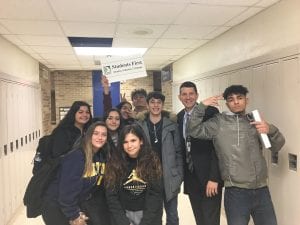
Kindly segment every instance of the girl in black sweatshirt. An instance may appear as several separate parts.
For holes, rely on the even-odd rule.
[[[107,201],[109,209],[112,214],[112,223],[115,225],[162,225],[162,185],[161,174],[162,176],[161,165],[159,159],[155,152],[152,150],[142,129],[136,124],[124,126],[119,136],[118,149],[112,155],[107,164],[107,168],[105,176],[105,182]]]

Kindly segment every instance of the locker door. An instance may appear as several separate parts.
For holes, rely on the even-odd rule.
[[[276,124],[278,118],[282,117],[281,116],[278,110],[278,102],[282,102],[282,98],[281,91],[282,90],[281,85],[282,81],[281,80],[281,67],[279,61],[275,61],[266,65],[266,76],[264,82],[265,97],[267,100],[267,102],[265,102],[264,113],[266,120],[273,121],[271,122]]]
[[[203,80],[203,82],[205,89],[205,96],[203,96],[205,99],[213,95],[213,80],[214,79],[211,78]]]
[[[226,87],[227,88],[229,85],[229,79],[230,79],[229,75],[224,75],[220,77],[219,78],[219,92],[221,95],[224,91]],[[224,111],[228,111],[228,109],[225,103],[225,101],[219,101],[220,107],[220,112]]]
[[[282,95],[282,100],[280,105],[277,109],[281,115],[280,117],[281,121],[281,126],[286,136],[288,136],[291,146],[299,146],[300,134],[299,129],[300,119],[297,115],[300,109],[299,105],[300,93],[300,57],[295,57],[293,58],[289,58],[282,61],[282,79],[282,87],[280,91],[281,97]],[[298,148],[296,151],[291,149],[291,151],[295,152],[299,152]]]
[[[6,94],[5,92],[6,88],[4,82],[0,80],[0,100],[1,104],[0,117],[1,130],[2,130],[0,134],[0,181],[2,185],[0,185],[0,200],[2,204],[1,203],[0,212],[0,218],[5,218],[5,209],[4,190],[5,190],[4,185],[5,185],[4,178],[4,162],[5,158],[4,151],[4,145],[6,141],[6,131],[5,133],[6,122],[5,115],[7,114],[3,113],[6,111],[6,100],[5,98]]]
[[[251,100],[250,98],[252,109],[264,110],[265,104],[266,104],[265,99],[266,98],[264,88],[264,82],[265,78],[266,68],[264,65],[261,65],[257,67],[253,67],[252,82],[252,89]]]
[[[277,174],[276,171],[271,171],[271,175],[270,184],[272,181],[274,188],[280,186],[284,180],[284,187],[273,191],[274,200],[282,203],[279,205],[275,205],[277,210],[282,215],[288,216],[288,221],[293,225],[299,224],[299,218],[300,201],[295,199],[295,195],[295,193],[299,193],[300,180],[299,166],[300,148],[299,150],[300,132],[300,126],[299,128],[300,120],[299,115],[300,107],[299,103],[300,95],[300,56],[298,55],[294,57],[287,58],[282,61],[282,72],[281,77],[282,89],[279,91],[282,96],[282,101],[278,110],[281,114],[279,127],[286,137],[286,143],[284,147],[284,151],[280,152],[279,165],[281,170]],[[289,169],[288,154],[289,153],[297,155],[298,159],[298,169],[295,171]],[[279,218],[278,224],[284,224],[284,218]],[[280,174],[279,179],[275,180]]]
[[[5,182],[5,199],[7,211],[6,211],[8,218],[13,212],[14,193],[13,190],[14,188],[12,182],[12,177],[15,178],[14,175],[14,170],[15,170],[13,166],[14,164],[14,144],[12,140],[14,139],[15,114],[14,109],[15,100],[14,99],[14,84],[10,83],[7,83],[7,143],[8,147],[7,154],[4,165],[5,167],[5,174],[4,178]]]
[[[8,121],[7,114],[8,108],[7,110],[8,95],[8,89],[9,87],[7,83],[3,81],[2,83],[1,90],[2,96],[1,107],[2,119],[4,120],[3,127],[2,132],[1,130],[1,135],[3,138],[4,145],[3,150],[4,148],[4,153],[2,159],[2,169],[1,167],[2,175],[2,187],[2,191],[3,197],[2,208],[3,220],[5,224],[8,220],[11,212],[11,204],[10,197],[11,199],[10,190],[10,181],[9,162],[10,158],[9,157],[10,153],[8,137]]]

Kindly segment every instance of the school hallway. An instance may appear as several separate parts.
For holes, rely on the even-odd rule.
[[[180,225],[194,225],[196,224],[194,218],[190,204],[187,196],[181,193],[179,195],[179,200],[178,205],[179,205],[178,209],[179,213]],[[26,218],[26,209],[25,207],[21,207],[18,212],[16,216],[13,219],[8,225],[42,225],[44,224],[41,218],[41,217],[30,219]],[[221,221],[220,225],[227,225],[224,210],[222,209],[221,217]]]
[[[279,152],[272,152],[266,149],[261,152],[266,159],[268,178],[267,183],[269,187],[276,214],[278,225],[300,225],[300,168],[300,118],[298,114],[300,110],[300,0],[100,0],[32,0],[28,1],[10,0],[0,0],[0,123],[1,127],[0,140],[0,225],[43,225],[42,218],[27,219],[22,202],[25,189],[32,175],[32,161],[40,138],[51,133],[68,111],[74,101],[84,101],[92,106],[93,117],[99,117],[103,111],[103,88],[99,77],[113,71],[107,68],[114,68],[120,75],[110,74],[112,105],[116,106],[124,98],[132,103],[131,92],[142,87],[148,92],[159,91],[165,95],[164,110],[177,113],[183,109],[183,105],[179,98],[181,84],[187,80],[196,84],[199,95],[197,102],[223,93],[226,88],[232,85],[242,85],[248,88],[247,113],[257,109],[262,115],[263,119],[279,128],[287,141]],[[128,50],[143,50],[139,53],[134,52],[115,63],[109,60],[116,53],[90,53],[76,52],[81,44],[85,46],[105,46],[110,49],[120,48],[128,53]],[[193,213],[187,196],[179,194],[179,217],[181,225],[195,225]],[[228,111],[226,101],[220,100],[219,112]],[[221,225],[227,225],[224,209],[221,218]],[[248,135],[238,132],[237,140]]]

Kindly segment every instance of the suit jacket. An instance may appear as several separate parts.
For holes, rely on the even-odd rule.
[[[219,183],[219,189],[221,189],[223,185],[221,178],[218,164],[218,160],[214,149],[212,141],[191,138],[191,156],[194,168],[194,171],[191,173],[188,169],[187,164],[185,158],[186,154],[186,150],[185,141],[183,137],[183,124],[185,111],[183,108],[177,115],[177,117],[182,145],[183,156],[184,160],[184,194],[198,193],[205,194],[206,185],[209,180]],[[215,114],[219,112],[217,108],[210,106],[206,108],[204,119],[203,121],[207,120]]]

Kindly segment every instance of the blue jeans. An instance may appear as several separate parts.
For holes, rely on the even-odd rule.
[[[178,199],[178,195],[175,195],[177,196],[173,198],[167,202],[166,201],[164,197],[164,206],[166,214],[166,225],[179,225],[178,210],[177,211]]]
[[[227,219],[228,225],[248,225],[249,220],[251,215],[255,225],[277,225],[277,221],[270,194],[268,187],[266,187],[255,189],[248,189],[233,187],[225,188],[224,202],[226,215]]]

